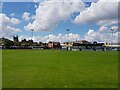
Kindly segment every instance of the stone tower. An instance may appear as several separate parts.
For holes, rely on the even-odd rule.
[[[18,35],[14,35],[13,38],[13,42],[19,42]]]

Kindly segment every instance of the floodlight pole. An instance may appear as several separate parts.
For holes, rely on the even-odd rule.
[[[33,49],[33,33],[34,29],[31,29],[31,46]]]
[[[114,29],[111,29],[112,36],[113,38],[113,35]],[[111,39],[111,47],[112,49],[112,45],[113,41]]]
[[[69,33],[70,29],[66,29],[67,33],[67,43],[69,40]]]
[[[34,29],[31,29],[31,40],[33,40],[33,35]]]
[[[68,47],[69,37],[69,33],[70,29],[66,29],[67,33],[67,49],[68,51]]]

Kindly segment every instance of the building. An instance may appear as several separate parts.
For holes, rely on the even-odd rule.
[[[51,42],[51,40],[48,44],[48,48],[51,49],[60,49],[61,47],[60,42]]]
[[[79,51],[86,50],[95,50],[93,51],[100,50],[104,50],[104,43],[97,43],[96,41],[92,43],[85,40],[79,40],[81,41],[67,42],[66,41],[65,46],[67,50],[81,50]]]
[[[76,48],[80,50],[80,51],[85,50],[91,50],[95,51],[98,50],[102,50],[103,52],[104,48],[104,43],[100,43],[94,42],[92,43],[85,41],[82,43],[74,42],[76,43],[74,43],[72,48]]]
[[[24,39],[21,41],[20,42],[18,36],[13,36],[13,41],[5,38],[0,38],[0,49],[54,49],[69,50],[75,50],[75,51],[77,50],[82,51],[86,50],[91,51],[89,50],[96,51],[107,51],[109,50],[120,51],[120,42],[119,44],[115,43],[114,44],[104,43],[100,43],[96,42],[96,41],[92,43],[85,40],[76,41],[78,40],[71,42],[67,42],[63,43],[51,41],[49,43],[45,43],[39,42],[40,43],[36,42],[33,42],[33,40],[28,40]]]
[[[13,40],[14,46],[19,46],[20,45],[18,37],[18,35],[14,35],[16,36],[13,36]]]
[[[73,43],[85,44],[89,44],[91,43],[85,40],[79,40],[81,41],[77,41]]]
[[[91,43],[85,40],[81,40],[79,41],[67,42],[64,43],[66,47],[71,47],[75,44],[87,44]]]
[[[112,44],[106,43],[104,44],[105,50],[111,50],[120,51],[120,43],[114,43]]]
[[[28,41],[25,39],[24,39],[20,42],[21,46],[31,46],[33,44],[33,40],[28,40]]]

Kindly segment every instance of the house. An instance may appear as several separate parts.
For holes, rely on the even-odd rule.
[[[81,40],[79,41],[66,42],[64,43],[66,47],[71,47],[76,44],[76,45],[79,44],[87,44],[91,43],[85,40]]]
[[[52,42],[51,40],[48,44],[48,48],[51,49],[60,49],[61,47],[60,42]]]
[[[104,46],[106,50],[111,50],[120,51],[120,43],[115,43],[109,44],[111,43],[107,44],[109,43],[105,43]]]
[[[85,44],[89,44],[91,43],[85,40],[79,40],[81,41],[77,41],[73,43]]]
[[[79,42],[75,43],[77,42],[73,43],[73,47],[71,48],[76,48],[82,51],[83,50],[95,50],[93,51],[100,50],[104,50],[104,43],[100,43],[94,42],[93,43],[87,42],[86,41],[82,43],[77,43]]]
[[[81,50],[79,51],[86,50],[95,50],[93,51],[100,50],[104,50],[104,43],[97,43],[96,41],[92,43],[85,40],[81,40],[79,41],[69,42],[65,42],[65,47],[67,47],[67,50]]]

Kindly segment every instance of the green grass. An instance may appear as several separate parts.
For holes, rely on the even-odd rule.
[[[2,89],[2,51],[0,49],[0,89]]]
[[[104,52],[100,51],[96,52],[92,51],[82,51],[84,52],[76,51],[58,51],[38,50],[3,50],[3,84],[3,88],[117,88],[118,86],[118,59],[117,52]]]

